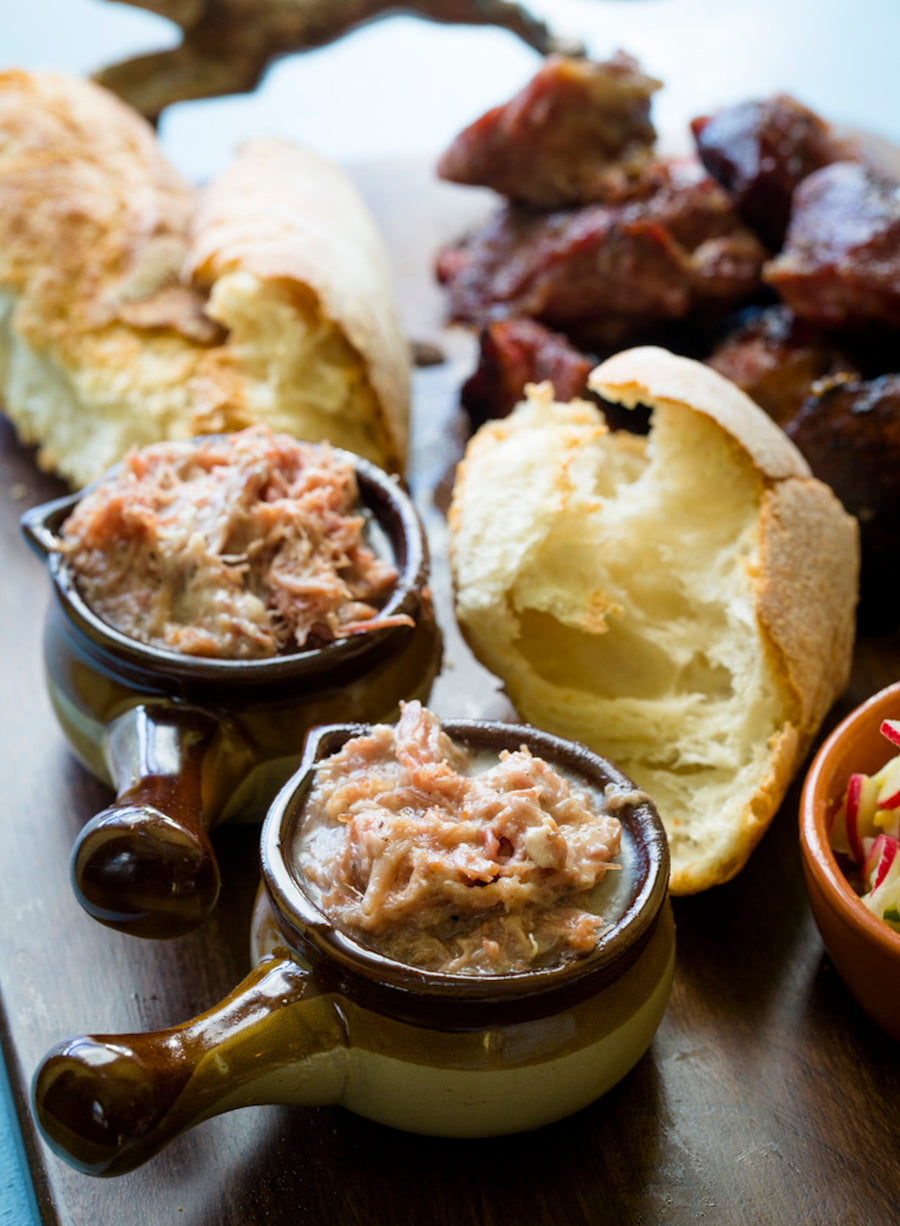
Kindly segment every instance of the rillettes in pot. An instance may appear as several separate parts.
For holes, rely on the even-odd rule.
[[[193,928],[211,911],[219,894],[219,873],[209,833],[224,818],[260,820],[274,795],[298,765],[305,734],[312,726],[341,719],[372,721],[393,717],[401,699],[426,698],[440,665],[441,639],[430,602],[428,545],[416,509],[395,480],[368,462],[333,448],[333,454],[351,460],[374,548],[392,562],[399,575],[380,614],[385,624],[317,647],[260,659],[215,659],[181,654],[136,641],[101,620],[83,598],[60,546],[59,529],[83,493],[27,511],[21,523],[28,542],[47,562],[55,590],[44,638],[46,676],[53,708],[72,749],[90,771],[116,789],[116,802],[88,822],[77,839],[72,861],[73,886],[82,905],[103,923],[139,936],[168,938]]]
[[[186,1024],[150,1034],[84,1036],[62,1043],[48,1054],[33,1078],[35,1116],[48,1143],[66,1160],[90,1174],[120,1174],[149,1159],[179,1133],[216,1114],[253,1103],[339,1104],[373,1120],[413,1132],[464,1137],[530,1130],[586,1106],[619,1081],[647,1049],[666,1008],[674,966],[674,927],[667,892],[669,863],[666,839],[654,808],[615,767],[583,748],[522,726],[447,721],[443,726],[453,740],[474,751],[528,748],[584,786],[631,796],[619,809],[629,869],[620,908],[589,954],[548,967],[492,976],[419,970],[375,952],[333,925],[311,899],[291,853],[316,764],[362,731],[357,725],[316,729],[309,737],[300,770],[284,788],[267,814],[262,836],[263,883],[254,916],[252,946],[256,965],[242,984],[215,1008]]]

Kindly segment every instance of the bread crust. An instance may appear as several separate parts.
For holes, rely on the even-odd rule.
[[[388,468],[402,471],[408,444],[409,353],[394,300],[386,250],[361,195],[345,173],[312,152],[273,138],[254,140],[242,146],[238,157],[201,195],[185,271],[194,284],[210,288],[224,272],[245,271],[263,280],[291,284],[301,292],[311,289],[323,314],[337,325],[362,359],[376,395],[378,419],[375,426]]]
[[[741,389],[705,364],[682,358],[658,346],[641,346],[620,352],[596,367],[587,378],[589,387],[603,397],[626,407],[644,404],[658,407],[667,403],[680,404],[713,420],[743,448],[761,474],[772,480],[792,476],[811,476],[811,470],[799,450],[776,424]]]
[[[250,147],[203,197],[166,163],[151,127],[109,92],[87,81],[59,73],[0,73],[0,400],[24,442],[38,444],[38,463],[81,486],[134,446],[264,420],[301,438],[329,438],[397,471],[406,459],[410,365],[381,241],[356,189],[340,170],[281,141]],[[271,279],[287,306],[281,335],[235,339],[231,319],[213,318],[217,282],[229,270],[247,274],[239,289],[265,296]],[[321,381],[339,408],[285,401],[285,389],[301,383],[297,370],[276,371],[295,305],[296,333],[330,323],[343,348],[324,338],[315,359],[334,362]],[[341,395],[360,420],[343,413]]]
[[[661,812],[673,847],[672,893],[690,894],[727,880],[740,870],[775,814],[829,708],[848,683],[853,648],[859,560],[858,527],[828,487],[814,478],[796,448],[752,401],[715,371],[658,349],[645,347],[614,356],[596,370],[590,384],[605,397],[627,405],[644,404],[667,415],[670,433],[696,413],[712,424],[752,515],[733,543],[732,635],[751,635],[755,663],[747,674],[747,702],[767,712],[726,790],[710,791],[718,802],[703,812],[698,791],[689,804]],[[549,405],[542,389],[532,389],[532,402],[503,421],[489,424],[473,438],[458,472],[450,513],[451,555],[459,623],[478,657],[502,678],[523,717],[594,745],[627,766],[628,722],[637,727],[643,700],[627,691],[601,698],[591,692],[586,663],[566,664],[560,645],[571,641],[576,652],[594,635],[600,641],[622,612],[612,609],[612,592],[592,591],[582,549],[577,565],[567,558],[570,571],[538,581],[534,568],[558,566],[546,541],[595,540],[591,520],[606,498],[578,475],[586,451],[594,450],[596,470],[644,442],[608,434],[589,405]],[[536,661],[523,645],[528,605],[563,618],[545,657]],[[697,744],[684,749],[679,721],[669,708],[660,721],[672,737],[674,769],[696,760]],[[488,503],[506,508],[517,485],[522,505],[501,515],[508,542],[492,541]],[[647,579],[653,553],[634,554],[634,572]],[[728,719],[740,720],[743,693],[737,692],[734,707],[723,707]],[[633,484],[625,480],[623,500],[635,497]],[[637,775],[637,782],[653,794],[653,785]],[[656,763],[657,780],[669,768]],[[691,695],[679,696],[692,712]],[[603,539],[615,551],[615,535]],[[567,592],[574,603],[560,608]]]
[[[66,358],[76,358],[81,336],[120,319],[138,295],[145,307],[158,300],[159,290],[172,288],[189,245],[195,191],[164,161],[151,128],[136,113],[98,87],[57,73],[0,72],[0,285],[17,296],[16,327],[37,346],[53,345]],[[188,284],[181,284],[182,316],[162,307],[157,317],[148,316],[147,326],[170,323],[176,330],[202,314],[202,297]]]
[[[742,390],[710,367],[647,345],[621,352],[597,367],[588,378],[589,385],[602,396],[628,407],[677,403],[716,422],[746,453],[768,486],[760,507],[759,562],[755,578],[757,616],[773,651],[777,653],[785,684],[793,691],[803,752],[834,700],[848,683],[855,632],[855,604],[859,567],[858,529],[830,488],[812,476],[807,461],[783,431]]]
[[[858,528],[829,487],[812,478],[783,480],[767,493],[760,514],[760,557],[756,588],[756,608],[759,624],[780,661],[779,672],[793,692],[800,740],[798,752],[802,758],[830,707],[849,682],[855,633],[855,594],[858,589],[859,561]]]

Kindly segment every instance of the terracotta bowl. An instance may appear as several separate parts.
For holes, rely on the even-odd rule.
[[[305,736],[311,727],[341,719],[377,722],[395,717],[400,700],[426,700],[441,661],[441,635],[434,618],[429,586],[429,556],[425,532],[413,504],[397,482],[368,461],[333,448],[335,455],[353,462],[362,507],[368,518],[372,546],[394,564],[399,575],[382,612],[406,617],[410,624],[389,624],[321,646],[258,660],[198,658],[144,644],[123,634],[100,619],[81,596],[74,575],[58,548],[62,524],[86,491],[29,510],[21,521],[26,540],[47,564],[54,590],[44,634],[45,671],[52,707],[73,751],[93,774],[115,789],[115,802],[92,818],[79,834],[72,856],[72,883],[79,902],[97,920],[133,935],[155,938],[177,936],[200,924],[216,904],[221,880],[209,832],[222,820],[262,820],[269,804],[300,761]]]
[[[312,900],[290,852],[317,762],[366,729],[345,724],[312,731],[300,769],[275,800],[263,826],[261,849],[263,880],[250,935],[255,970],[218,1005],[184,1025],[150,1034],[81,1036],[61,1043],[45,1057],[33,1080],[34,1110],[43,1135],[58,1154],[89,1174],[125,1173],[154,1155],[175,1136],[210,1116],[250,1104],[340,1105],[391,1127],[435,1135],[486,1136],[535,1128],[586,1106],[621,1079],[648,1048],[668,1002],[674,967],[674,926],[667,892],[669,863],[666,838],[656,811],[647,799],[624,800],[619,810],[629,874],[617,911],[590,954],[552,967],[493,975],[451,974],[419,969],[380,954],[338,930]],[[635,786],[609,763],[578,745],[515,725],[447,721],[443,726],[453,739],[479,752],[528,747],[586,788],[631,793]]]
[[[833,813],[841,804],[851,772],[876,773],[897,751],[879,731],[885,718],[900,718],[900,682],[874,695],[851,713],[830,735],[815,757],[804,784],[800,809],[800,838],[804,872],[812,910],[827,951],[854,998],[884,1032],[900,1041],[900,935],[868,910],[851,887],[829,845],[828,830]]]

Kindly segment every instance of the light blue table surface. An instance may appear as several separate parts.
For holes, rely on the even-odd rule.
[[[40,1220],[11,1094],[11,1089],[5,1068],[0,1061],[0,1226],[30,1226]]]
[[[159,132],[168,156],[188,178],[203,179],[220,169],[243,140],[254,134],[281,134],[342,163],[435,155],[463,125],[519,88],[535,70],[536,55],[510,35],[499,30],[436,26],[402,15],[375,23],[328,48],[280,61],[253,95],[175,106],[165,116]],[[900,143],[900,75],[896,69],[900,37],[900,0],[720,0],[714,5],[707,0],[532,0],[529,6],[562,33],[580,36],[597,59],[624,47],[666,85],[656,99],[654,117],[662,138],[673,145],[684,144],[687,120],[724,103],[786,89],[827,117]],[[163,19],[108,0],[34,0],[28,5],[6,1],[1,10],[0,57],[1,67],[52,68],[83,73],[130,54],[159,49],[176,41],[176,31]],[[0,1062],[0,1226],[31,1226],[39,1217],[5,1070]]]

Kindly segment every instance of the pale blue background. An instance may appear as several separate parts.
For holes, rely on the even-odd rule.
[[[688,119],[724,103],[785,89],[830,118],[900,142],[900,89],[897,58],[900,47],[900,0],[600,0],[533,0],[530,6],[560,32],[580,36],[599,59],[622,47],[637,56],[645,69],[667,82],[654,105],[657,125],[669,146],[685,145]],[[413,18],[399,17],[371,25],[331,47],[279,62],[255,95],[176,106],[163,118],[161,137],[171,160],[189,177],[202,180],[221,168],[242,139],[258,134],[281,134],[344,162],[435,155],[463,125],[519,88],[535,69],[536,55],[504,31],[433,26]],[[87,72],[125,55],[162,48],[176,39],[176,31],[163,19],[105,0],[0,0],[0,65]],[[0,1226],[23,1226],[37,1220],[5,1077],[0,1067]]]
[[[900,139],[900,113],[897,57],[900,46],[900,0],[532,0],[530,7],[561,32],[581,36],[597,58],[623,46],[667,83],[654,104],[658,124],[666,134],[681,137],[688,118],[723,102],[785,89],[832,117]],[[203,179],[223,165],[236,144],[251,134],[282,134],[344,161],[439,151],[460,126],[489,106],[508,97],[534,71],[535,55],[505,31],[431,25],[409,16],[375,23],[328,48],[277,63],[256,95],[176,107],[166,116],[161,135],[180,170]],[[105,0],[1,0],[0,57],[6,64],[86,72],[126,54],[158,49],[176,40],[176,30],[161,18]]]

